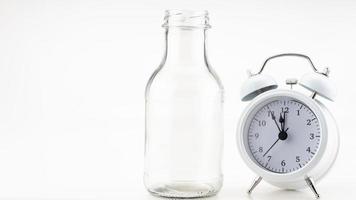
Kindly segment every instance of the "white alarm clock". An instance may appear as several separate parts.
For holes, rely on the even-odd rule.
[[[297,189],[309,186],[318,199],[320,194],[316,190],[314,182],[318,182],[327,172],[333,164],[337,156],[339,144],[338,130],[334,119],[328,109],[316,98],[320,96],[333,101],[336,95],[335,89],[328,78],[329,70],[326,68],[322,73],[317,70],[308,56],[300,54],[289,53],[287,54],[280,54],[267,59],[258,73],[250,75],[249,79],[244,83],[241,92],[242,101],[252,101],[247,107],[243,113],[240,120],[237,131],[237,143],[244,162],[259,176],[254,181],[248,192],[250,194],[262,179],[278,187],[286,189]],[[306,74],[298,81],[297,79],[287,79],[286,83],[291,85],[291,89],[277,89],[277,85],[274,79],[270,76],[261,74],[267,62],[272,59],[284,56],[295,56],[307,59],[310,63],[314,72]],[[305,93],[303,93],[293,90],[293,85],[297,83],[307,89]]]

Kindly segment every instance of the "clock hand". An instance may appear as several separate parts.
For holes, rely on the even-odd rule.
[[[283,140],[287,139],[288,133],[287,135],[287,131],[290,129],[288,128],[285,130],[284,131],[285,125],[285,113],[284,111],[283,118],[281,112],[280,115],[279,121],[281,124],[281,129],[279,126],[273,113],[271,111],[271,116],[273,120],[277,126],[277,127],[280,132],[278,136],[278,138],[272,145],[264,154],[263,157],[265,157],[270,150],[274,147],[279,140]]]
[[[286,116],[286,112],[284,112],[283,115],[283,129],[281,130],[285,130]]]
[[[284,117],[283,119],[281,112],[280,114],[279,123],[280,121],[282,132],[284,129],[284,121],[285,123]]]
[[[290,129],[288,128],[284,131],[279,133],[278,138],[272,145],[265,153],[263,156],[264,158],[270,150],[274,147],[279,140],[284,140],[286,139],[288,135],[287,136],[287,131]]]
[[[274,114],[271,112],[271,115],[272,119],[275,123],[280,133],[282,131],[277,122]]]
[[[272,145],[265,153],[263,156],[264,158],[268,152],[273,148],[280,139],[278,138]]]

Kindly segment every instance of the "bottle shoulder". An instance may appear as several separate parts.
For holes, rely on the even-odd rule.
[[[208,95],[217,94],[222,95],[223,91],[223,88],[219,78],[217,77],[216,73],[211,71],[208,67],[204,66],[183,66],[180,68],[168,66],[159,67],[152,75],[147,84],[146,91],[146,98],[149,93],[152,95],[159,93],[159,95],[167,94],[184,95],[190,94],[193,95]]]
[[[172,84],[170,85],[180,84],[181,87],[188,86],[193,87],[191,86],[211,85],[215,85],[222,89],[222,85],[220,80],[215,72],[211,68],[204,66],[199,67],[187,67],[183,69],[177,69],[166,67],[159,67],[151,76],[148,82],[150,86],[162,84]]]

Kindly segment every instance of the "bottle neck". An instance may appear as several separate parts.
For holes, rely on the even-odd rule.
[[[166,48],[165,61],[165,65],[180,66],[178,67],[186,66],[188,67],[206,65],[205,38],[205,33],[206,29],[202,28],[197,28],[175,27],[171,27],[166,29]]]

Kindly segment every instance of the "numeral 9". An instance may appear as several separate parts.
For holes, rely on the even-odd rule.
[[[259,133],[255,133],[255,135],[254,135],[256,139],[259,138]]]

